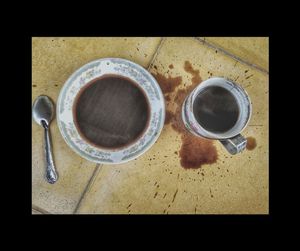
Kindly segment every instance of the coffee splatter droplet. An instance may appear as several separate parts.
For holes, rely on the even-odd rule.
[[[245,79],[248,79],[254,75],[254,74],[251,75],[246,77]]]
[[[174,194],[173,196],[172,203],[173,203],[175,199],[178,192],[178,189],[177,189]]]
[[[246,140],[247,138],[247,143],[246,148],[247,150],[251,150],[255,149],[257,145],[256,140],[254,137],[247,137]]]
[[[174,67],[173,64],[170,64],[169,67],[171,69],[175,68]]]

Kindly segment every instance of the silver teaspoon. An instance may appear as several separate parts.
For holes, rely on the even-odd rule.
[[[50,123],[54,116],[54,105],[50,98],[48,96],[42,95],[38,97],[37,97],[35,101],[34,100],[32,115],[35,122],[42,126],[44,128],[45,134],[44,139],[45,137],[44,148],[46,164],[46,178],[49,183],[52,184],[56,182],[58,178],[58,176],[56,172],[52,154],[52,145],[50,131]]]

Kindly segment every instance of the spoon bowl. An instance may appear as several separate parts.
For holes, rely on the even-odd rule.
[[[54,110],[54,105],[50,98],[48,96],[42,95],[38,97],[37,97],[33,105],[33,118],[35,121],[37,123],[42,126],[43,126],[43,122],[41,121],[45,121],[47,123],[48,127],[49,125],[52,120],[54,116],[55,108]]]

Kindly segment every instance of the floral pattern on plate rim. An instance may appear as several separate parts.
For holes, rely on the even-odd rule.
[[[58,126],[63,137],[67,144],[77,153],[84,158],[97,163],[110,164],[122,163],[136,158],[149,149],[155,142],[159,136],[164,124],[165,116],[165,105],[162,92],[156,81],[149,72],[137,64],[127,60],[119,58],[105,58],[93,61],[81,67],[71,75],[62,88],[58,98],[57,107],[57,120]],[[89,144],[80,136],[73,121],[72,107],[75,99],[79,91],[83,87],[93,79],[107,74],[117,74],[131,79],[141,87],[145,93],[150,103],[150,118],[149,125],[142,137],[133,144],[121,149],[112,150],[102,149]]]

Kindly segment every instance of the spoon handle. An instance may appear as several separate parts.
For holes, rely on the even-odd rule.
[[[45,148],[46,166],[46,177],[47,181],[51,184],[53,184],[57,181],[58,177],[58,176],[56,172],[52,154],[52,145],[50,131],[48,125],[45,124],[45,123],[43,124],[45,131]]]

